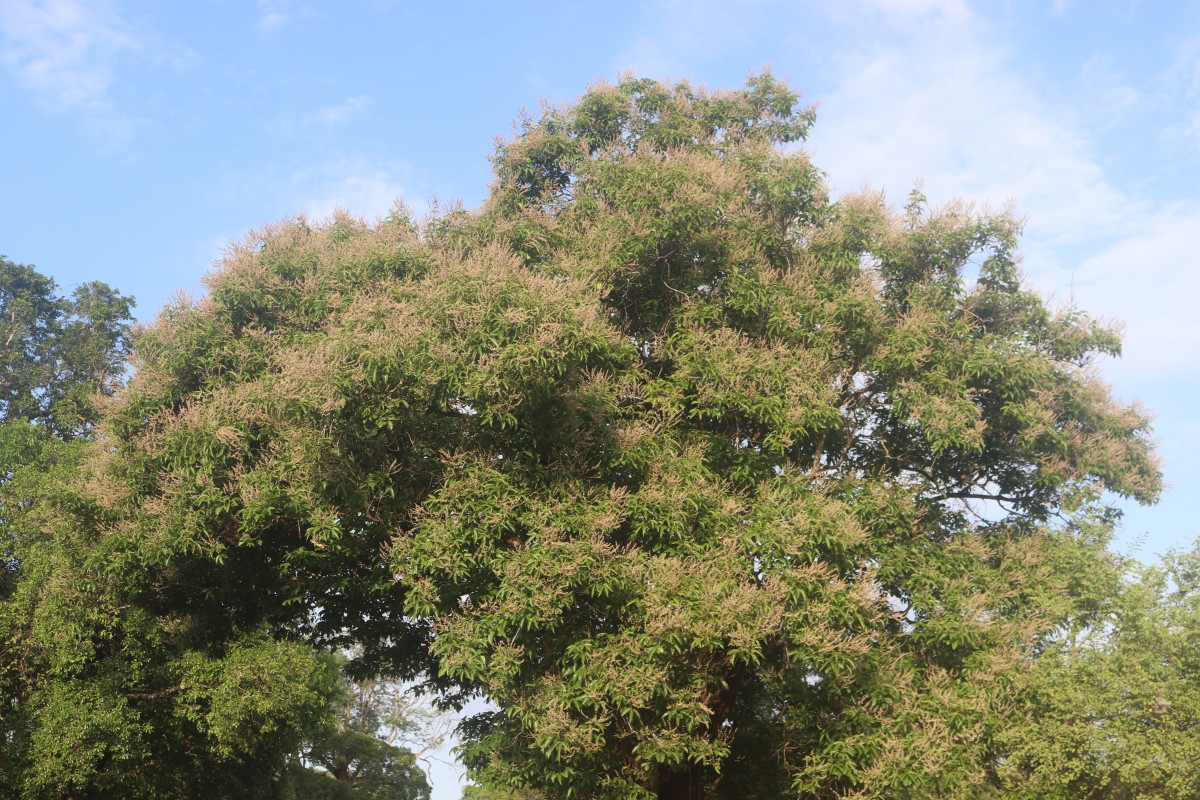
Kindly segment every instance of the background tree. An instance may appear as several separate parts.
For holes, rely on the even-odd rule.
[[[1023,718],[1011,720],[1002,732],[1007,756],[1003,769],[1007,796],[1015,798],[1104,798],[1108,800],[1193,797],[1200,793],[1200,696],[1200,549],[1168,555],[1160,565],[1115,564],[1109,576],[1124,577],[1100,603],[1095,616],[1080,621],[1038,659],[1025,690],[1031,694]]]
[[[97,415],[96,399],[111,394],[122,381],[130,342],[129,328],[134,300],[97,281],[81,285],[69,297],[60,295],[55,281],[26,265],[17,264],[0,255],[0,492],[19,466],[39,463],[43,449],[50,440],[68,441],[89,433]],[[15,541],[7,520],[22,499],[0,493],[0,599],[11,591],[16,575]]]
[[[4,486],[23,465],[45,470],[55,458],[42,452],[53,440],[66,441],[89,434],[98,412],[96,398],[111,395],[122,381],[130,342],[129,329],[134,298],[123,296],[103,283],[93,282],[78,287],[69,297],[60,295],[55,281],[26,265],[17,264],[0,255],[0,600],[13,591],[18,567],[15,535],[9,525],[10,517],[25,499],[4,490]]]
[[[22,419],[41,424],[47,433],[66,440],[85,432],[96,418],[95,398],[112,394],[124,375],[129,346],[129,327],[134,300],[97,281],[78,286],[70,296],[59,295],[56,283],[29,266],[14,263],[0,255],[0,422]]]
[[[93,533],[95,560],[127,583],[139,613],[171,623],[196,647],[260,630],[334,647],[360,646],[356,674],[427,675],[448,703],[483,694],[499,708],[464,723],[464,759],[486,786],[576,797],[990,797],[1000,790],[1004,720],[1014,712],[1015,687],[1059,627],[1094,609],[1088,571],[1107,557],[1081,519],[1104,514],[1102,490],[1151,501],[1160,485],[1143,412],[1114,402],[1088,365],[1095,354],[1118,352],[1116,334],[1071,308],[1056,313],[1020,284],[1016,219],[959,205],[930,211],[918,195],[898,214],[870,193],[830,201],[818,170],[795,147],[813,120],[786,85],[760,74],[741,91],[715,92],[637,79],[595,88],[570,107],[549,110],[497,149],[492,196],[479,212],[453,210],[418,226],[401,211],[375,226],[341,216],[318,226],[301,219],[260,230],[232,249],[199,302],[172,305],[138,337],[139,373],[100,423],[105,445],[89,454],[88,483],[43,524]]]
[[[305,744],[290,778],[292,796],[299,800],[315,800],[325,797],[368,800],[428,800],[431,788],[417,762],[421,753],[403,745],[416,736],[422,748],[441,746],[435,726],[446,721],[418,702],[402,685],[377,678],[354,681],[343,678],[341,696],[337,700],[337,725],[319,732]]]

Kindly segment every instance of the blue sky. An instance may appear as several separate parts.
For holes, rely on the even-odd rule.
[[[658,78],[688,78],[711,87],[741,86],[750,70],[769,65],[820,107],[808,147],[836,194],[872,185],[900,203],[918,178],[935,203],[959,196],[998,208],[1010,203],[1029,217],[1023,246],[1028,282],[1049,295],[1126,324],[1125,357],[1103,366],[1117,393],[1153,408],[1170,489],[1153,509],[1129,508],[1118,548],[1147,560],[1200,534],[1189,502],[1200,493],[1200,270],[1194,244],[1200,221],[1200,4],[1165,0],[992,0],[742,0],[595,4],[264,0],[0,0],[0,253],[51,274],[64,286],[98,278],[138,297],[140,316],[148,318],[179,289],[194,293],[223,244],[262,224],[301,212],[322,217],[338,206],[364,216],[383,215],[397,197],[419,211],[434,197],[476,205],[485,196],[493,137],[507,135],[519,108],[571,101],[589,84],[627,70]]]

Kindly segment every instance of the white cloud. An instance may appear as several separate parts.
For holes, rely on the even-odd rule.
[[[698,57],[718,55],[746,42],[763,29],[765,23],[762,12],[773,14],[777,9],[775,0],[667,0],[657,4],[647,4],[646,18],[638,25],[653,32],[638,38],[617,56],[612,66],[614,72],[630,71],[660,79],[683,79],[695,66]]]
[[[1135,221],[1136,229],[1082,260],[1074,270],[1047,271],[1038,277],[1064,299],[1072,295],[1079,306],[1090,312],[1127,322],[1122,360],[1107,365],[1104,371],[1121,385],[1170,378],[1200,378],[1200,314],[1195,313],[1200,291],[1200,258],[1196,246],[1196,235],[1200,228],[1200,208],[1183,206],[1161,210]]]
[[[1183,42],[1178,46],[1172,63],[1163,76],[1163,81],[1166,91],[1186,97],[1193,97],[1200,93],[1200,37],[1194,37]]]
[[[288,20],[288,16],[281,11],[264,11],[258,20],[257,27],[264,32],[273,32],[280,29],[285,26]]]
[[[971,12],[963,0],[865,0],[865,4],[892,16],[906,18],[912,18],[936,15],[962,20],[971,16]]]
[[[107,110],[110,106],[108,93],[114,79],[115,62],[123,54],[140,52],[142,46],[129,27],[109,4],[101,2],[87,4],[74,0],[6,0],[0,4],[0,31],[3,41],[0,57],[26,87],[35,92],[42,101],[55,108],[81,107],[95,111]]]
[[[136,157],[136,152],[128,147],[136,132],[149,121],[145,114],[128,106],[130,92],[120,93],[120,73],[133,65],[185,69],[201,59],[193,50],[177,40],[165,41],[154,31],[129,25],[111,0],[0,0],[0,66],[6,67],[43,108],[55,112],[73,112],[79,115],[81,127],[104,151]]]
[[[809,148],[838,191],[852,190],[867,182],[887,190],[892,203],[900,202],[918,177],[935,203],[958,196],[999,205],[1011,200],[1029,217],[1024,240],[1025,266],[1034,284],[1063,303],[1069,300],[1091,313],[1126,322],[1125,357],[1104,368],[1120,385],[1161,380],[1181,370],[1200,370],[1200,316],[1193,308],[1200,291],[1195,235],[1200,229],[1200,205],[1192,203],[1164,208],[1115,184],[1096,154],[1090,128],[1081,125],[1091,99],[1086,89],[1066,107],[1053,106],[1031,78],[1023,76],[982,20],[968,17],[947,17],[897,31],[862,31],[838,56],[836,87],[825,96]],[[1135,89],[1118,85],[1111,100],[1134,105],[1140,98]],[[1111,69],[1103,59],[1089,62],[1084,79]],[[1195,135],[1195,128],[1177,135]]]
[[[396,202],[405,200],[406,194],[404,175],[408,170],[401,165],[393,164],[376,165],[359,162],[327,167],[316,173],[301,173],[294,176],[296,185],[308,187],[300,204],[303,211],[310,216],[320,218],[328,217],[337,209],[345,210],[356,216],[372,218],[385,216]]]
[[[1159,140],[1170,155],[1193,159],[1200,155],[1200,36],[1183,42],[1177,47],[1171,65],[1158,76],[1156,86],[1157,92],[1156,101],[1167,111],[1167,119],[1161,126]]]
[[[1139,89],[1126,80],[1114,64],[1112,56],[1106,53],[1099,53],[1086,60],[1080,71],[1077,94],[1088,125],[1091,129],[1109,127],[1134,113],[1146,99]]]
[[[887,189],[893,201],[902,199],[918,178],[933,201],[941,202],[957,196],[1003,204],[1012,199],[1033,216],[1033,229],[1042,237],[1065,242],[1086,238],[1097,225],[1110,233],[1125,220],[1129,202],[1109,181],[1090,153],[1087,141],[1041,100],[1007,63],[1007,54],[995,46],[983,21],[960,14],[884,32],[864,29],[836,55],[836,86],[821,101],[820,116],[809,144],[817,163],[829,173],[836,190],[853,190],[866,182]]]
[[[315,116],[316,120],[328,126],[345,124],[366,110],[372,102],[366,95],[357,95],[348,98],[340,104],[319,109]]]
[[[1190,155],[1194,157],[1200,150],[1200,109],[1196,109],[1185,114],[1175,122],[1163,128],[1160,138],[1164,146],[1170,151],[1177,151],[1186,156]]]
[[[256,26],[260,32],[267,34],[275,33],[290,24],[297,15],[307,15],[307,9],[298,6],[291,0],[258,0],[259,14]]]
[[[370,218],[386,216],[398,199],[418,211],[427,205],[413,196],[408,186],[411,182],[411,168],[403,161],[370,158],[357,154],[342,154],[323,163],[300,166],[280,164],[273,165],[254,175],[226,174],[214,188],[214,199],[234,205],[247,205],[264,220],[286,218],[302,213],[314,218],[327,218],[338,208],[356,216]]]

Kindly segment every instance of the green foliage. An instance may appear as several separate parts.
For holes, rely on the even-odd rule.
[[[508,790],[487,788],[479,785],[466,785],[462,793],[462,800],[542,800],[541,796],[531,790],[525,789]]]
[[[337,798],[341,800],[429,800],[430,787],[424,774],[418,766],[413,752],[397,744],[397,739],[419,726],[418,711],[401,687],[391,682],[376,680],[353,681],[343,678],[341,695],[338,699],[336,726],[316,734],[304,747],[301,761],[306,767],[294,767],[287,776],[284,799],[311,800],[318,798]]]
[[[0,796],[15,798],[110,797],[158,799],[172,797],[265,798],[278,796],[285,757],[332,718],[331,701],[339,689],[336,665],[300,644],[276,642],[254,629],[241,629],[223,637],[197,636],[185,615],[155,616],[150,609],[157,590],[143,569],[115,570],[103,531],[113,515],[98,504],[104,486],[87,486],[94,458],[104,456],[104,445],[88,444],[101,396],[112,392],[123,375],[131,300],[96,282],[79,288],[69,300],[56,296],[54,283],[29,268],[2,261],[3,339],[6,343],[0,390],[0,609]]]
[[[230,644],[264,631],[329,646],[358,646],[354,674],[426,675],[448,704],[482,694],[499,709],[466,720],[462,757],[488,790],[599,798],[857,797],[872,798],[996,797],[1007,740],[998,735],[1031,664],[1063,627],[1098,607],[1088,571],[1105,562],[1102,534],[1078,522],[1081,500],[1104,490],[1151,501],[1161,486],[1144,412],[1114,402],[1088,365],[1095,354],[1115,352],[1117,337],[1076,310],[1053,311],[1020,284],[1016,219],[958,205],[930,211],[918,196],[899,214],[872,194],[829,200],[820,173],[797,148],[813,120],[786,85],[760,74],[741,91],[716,92],[637,79],[592,89],[574,105],[523,121],[519,136],[497,148],[492,196],[479,212],[454,210],[420,225],[398,214],[374,226],[340,216],[318,226],[299,219],[257,231],[230,252],[201,301],[173,304],[138,336],[139,372],[100,422],[104,447],[93,447],[72,492],[56,492],[36,530],[88,537],[84,573],[98,592],[119,581],[131,609],[90,619],[56,669],[86,671],[109,656],[130,659],[149,633],[110,635],[102,625],[144,619],[187,665],[230,658]],[[181,689],[182,715],[218,758],[229,723],[218,696],[200,713]],[[248,731],[274,735],[252,702],[228,711]],[[98,717],[121,720],[124,706],[114,701]],[[178,685],[172,672],[144,694]]]
[[[20,419],[40,423],[50,435],[68,439],[85,432],[97,415],[95,397],[112,393],[123,377],[128,349],[128,329],[133,301],[98,281],[78,286],[69,297],[58,295],[55,282],[28,266],[13,263],[0,255],[0,424]]]
[[[88,509],[79,492],[81,442],[53,444],[56,460],[43,459],[44,473],[22,468],[6,488],[38,501],[10,522],[19,572],[10,594],[0,602],[0,690],[5,700],[0,716],[0,796],[29,799],[93,796],[154,799],[180,797],[275,798],[286,755],[298,749],[301,738],[327,722],[336,688],[337,666],[315,655],[306,644],[277,642],[252,631],[194,646],[185,617],[159,618],[137,603],[129,585],[98,568],[105,558],[103,543],[92,530],[73,526]]]
[[[1124,565],[1129,576],[1104,602],[1097,615],[1074,628],[1039,659],[1028,680],[1028,717],[1011,720],[1002,733],[1008,756],[1000,773],[1012,798],[1104,798],[1112,800],[1191,797],[1200,795],[1200,744],[1195,733],[1200,727],[1200,649],[1200,549],[1169,555],[1160,566]]]
[[[81,285],[68,297],[58,295],[55,282],[29,266],[14,263],[0,255],[0,601],[13,591],[17,577],[16,541],[8,522],[28,498],[7,491],[5,486],[21,468],[46,469],[54,459],[42,452],[54,439],[69,440],[89,434],[98,412],[98,399],[113,392],[120,383],[129,346],[129,325],[133,300],[98,282]]]

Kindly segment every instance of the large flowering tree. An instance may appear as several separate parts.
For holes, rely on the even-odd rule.
[[[62,504],[100,538],[105,567],[137,587],[138,608],[168,623],[173,636],[225,640],[247,629],[359,649],[358,671],[423,675],[451,701],[482,694],[495,708],[465,722],[463,756],[481,781],[559,796],[621,798],[994,796],[1002,763],[996,734],[1050,633],[1096,605],[1087,573],[1108,563],[1094,525],[1103,491],[1152,501],[1161,483],[1141,410],[1114,402],[1089,365],[1095,355],[1119,350],[1116,334],[1074,309],[1052,310],[1021,283],[1016,250],[1019,221],[959,204],[931,211],[917,195],[898,213],[873,193],[832,199],[799,143],[814,119],[786,86],[763,74],[735,92],[633,79],[594,88],[572,105],[529,119],[497,150],[492,195],[479,211],[450,210],[418,224],[401,211],[373,226],[342,216],[316,226],[301,219],[264,228],[231,249],[200,300],[171,306],[139,336],[137,377],[108,412],[76,504]]]

